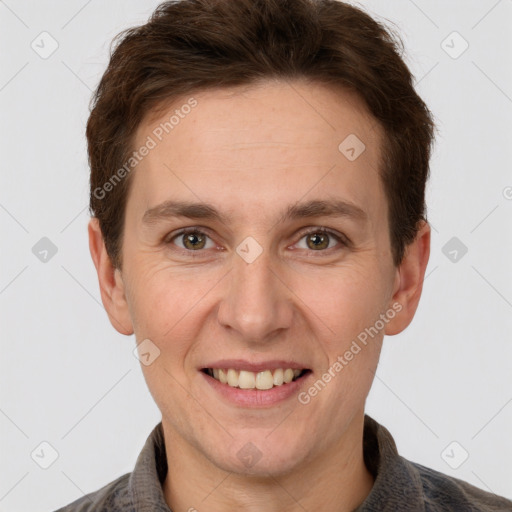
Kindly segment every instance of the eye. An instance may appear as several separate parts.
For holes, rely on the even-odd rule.
[[[184,252],[190,253],[199,252],[206,249],[213,249],[215,245],[209,236],[203,231],[195,227],[185,228],[165,239],[165,244],[175,244]],[[315,252],[325,252],[329,249],[333,249],[332,239],[337,241],[341,248],[348,246],[350,242],[342,236],[328,229],[315,227],[302,234],[300,241],[306,239],[305,246],[298,248],[309,250]],[[211,242],[208,247],[208,240]]]
[[[196,228],[187,228],[189,229],[184,229],[179,232],[166,240],[166,243],[173,243],[174,240],[183,244],[183,247],[177,244],[179,248],[189,252],[195,252],[204,249],[212,248],[211,246],[207,248],[207,241],[210,237],[203,232]],[[210,243],[214,246],[213,242]]]
[[[328,249],[333,249],[331,242],[333,239],[339,243],[342,247],[348,246],[348,242],[342,236],[324,228],[313,228],[303,234],[300,240],[306,239],[305,247],[299,247],[317,252],[322,252]]]

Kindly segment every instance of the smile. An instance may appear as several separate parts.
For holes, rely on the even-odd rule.
[[[235,388],[252,390],[251,389],[265,390],[284,385],[297,380],[311,370],[305,369],[280,368],[273,370],[267,370],[256,372],[243,370],[216,368],[205,368],[202,371],[219,382]]]

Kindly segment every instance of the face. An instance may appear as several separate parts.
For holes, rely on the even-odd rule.
[[[150,137],[157,143],[136,167],[127,203],[122,252],[123,272],[116,272],[117,299],[110,309],[118,329],[144,343],[148,363],[141,365],[150,391],[161,411],[165,433],[182,449],[216,467],[236,473],[283,474],[338,450],[353,437],[356,420],[360,422],[379,356],[384,332],[391,331],[409,307],[400,303],[400,276],[392,261],[386,199],[378,171],[383,134],[358,97],[320,85],[296,81],[292,83],[268,82],[248,87],[208,91],[191,95],[197,103],[193,108],[181,108],[189,98],[173,103],[168,110],[139,125],[134,146],[139,149]],[[156,128],[179,110],[179,121],[163,135]],[[290,370],[301,375],[289,383]]]

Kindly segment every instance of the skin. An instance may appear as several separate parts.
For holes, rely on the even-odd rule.
[[[136,166],[127,204],[122,251],[122,271],[110,263],[96,219],[91,219],[89,230],[91,254],[98,273],[102,299],[113,326],[122,334],[135,334],[138,343],[148,338],[160,349],[160,356],[142,369],[149,388],[161,412],[170,471],[163,485],[166,501],[175,512],[197,509],[215,512],[233,510],[277,512],[310,510],[351,511],[364,501],[373,486],[373,478],[364,465],[362,447],[364,407],[376,370],[384,334],[396,335],[409,325],[417,308],[430,250],[430,227],[423,221],[400,266],[393,266],[385,193],[378,172],[383,132],[356,94],[298,80],[293,82],[267,81],[248,87],[205,91],[193,95],[199,104]],[[306,363],[313,373],[310,385],[329,369],[364,329],[374,325],[378,317],[398,303],[402,309],[306,406],[293,397],[278,405],[256,409],[236,407],[221,399],[197,370],[201,364],[223,358],[240,358],[252,361],[287,358]],[[347,217],[315,217],[278,222],[283,209],[301,200],[338,198],[359,206],[367,216],[363,221]],[[145,211],[169,199],[208,202],[231,218],[226,223],[202,219],[171,218],[146,225],[142,221]],[[139,125],[134,146],[140,147],[155,127],[186,102],[186,97]],[[367,148],[355,161],[349,161],[337,148],[349,134],[356,134]],[[351,241],[346,247],[332,237],[317,249],[305,229],[323,227],[345,236]],[[250,265],[235,250],[248,235],[256,239],[264,252]],[[199,250],[172,234],[185,227],[197,227],[208,237]],[[236,453],[249,442],[258,448],[262,458],[250,468],[245,466]]]

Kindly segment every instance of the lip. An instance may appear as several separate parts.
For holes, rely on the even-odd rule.
[[[285,383],[267,390],[245,389],[235,388],[220,382],[214,378],[199,370],[199,374],[204,378],[207,385],[225,401],[232,405],[240,407],[255,408],[267,408],[283,402],[298,394],[301,388],[306,387],[313,372],[309,371],[299,378],[289,383]],[[293,368],[291,365],[285,368]],[[278,366],[275,368],[282,368],[282,366]],[[248,370],[252,372],[258,370]],[[270,367],[266,366],[264,369]],[[294,368],[301,368],[297,366]]]
[[[206,368],[227,369],[232,369],[256,372],[268,370],[272,371],[279,368],[286,369],[290,368],[293,369],[301,369],[299,370],[309,369],[308,366],[298,362],[283,360],[273,360],[257,362],[252,362],[241,359],[225,359],[207,363],[199,368],[201,370]]]

